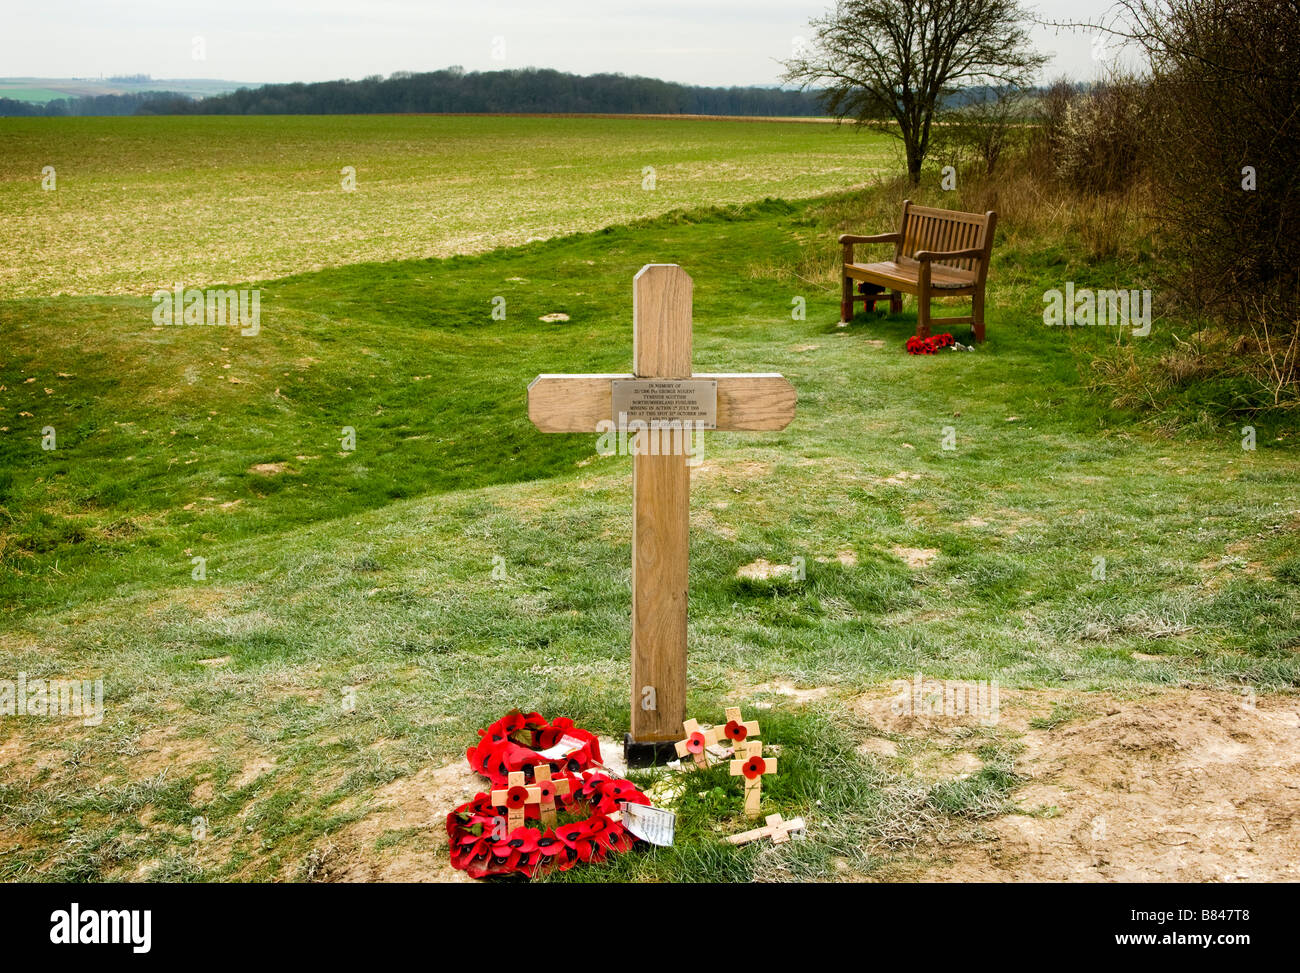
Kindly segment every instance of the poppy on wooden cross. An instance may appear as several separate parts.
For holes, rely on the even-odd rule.
[[[741,707],[729,707],[725,709],[726,723],[720,730],[722,735],[733,747],[737,756],[741,754],[741,745],[746,741],[758,737],[760,733],[760,726],[757,720],[743,721]]]
[[[777,758],[773,756],[762,757],[762,742],[756,740],[740,744],[737,749],[737,758],[730,762],[730,776],[742,776],[744,780],[744,810],[747,817],[755,817],[759,816],[762,776],[777,773]]]
[[[679,758],[685,758],[688,753],[692,756],[697,766],[705,770],[709,766],[706,754],[707,747],[719,743],[720,727],[711,727],[707,729],[701,729],[697,721],[692,718],[683,722],[683,729],[686,734],[686,738],[675,743],[675,750]]]
[[[507,823],[508,833],[525,824],[525,806],[539,804],[541,800],[541,790],[536,786],[525,786],[525,774],[521,770],[508,773],[506,788],[491,791],[490,798],[494,806],[498,808],[504,807],[507,811]]]
[[[778,373],[692,373],[692,280],[678,265],[650,264],[635,275],[633,291],[633,372],[629,374],[541,374],[528,387],[528,414],[534,426],[546,433],[597,433],[602,425],[635,432],[638,448],[633,450],[633,531],[631,685],[631,728],[625,747],[629,761],[639,763],[672,756],[685,717],[687,625],[687,568],[689,525],[689,471],[683,426],[731,431],[773,431],[785,428],[793,420],[797,396],[793,387]],[[676,423],[678,450],[643,449],[656,422],[659,430]]]

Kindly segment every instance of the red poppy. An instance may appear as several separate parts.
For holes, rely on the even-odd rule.
[[[537,782],[537,786],[539,793],[539,803],[544,804],[554,801],[556,794],[555,785],[551,782],[547,781]]]
[[[748,729],[744,724],[737,721],[731,720],[726,725],[725,730],[725,734],[728,739],[738,742],[742,741],[747,737]]]
[[[555,836],[568,848],[576,848],[578,843],[588,835],[588,822],[574,822],[555,829]]]
[[[504,846],[493,845],[487,864],[491,872],[502,873],[514,871],[520,860],[520,853],[513,849],[505,849]],[[503,848],[505,853],[500,853],[499,848]]]
[[[529,854],[538,850],[539,841],[542,836],[541,832],[534,828],[521,827],[516,829],[502,842],[498,842],[493,845],[493,852],[499,854],[503,846],[517,851],[522,854]]]
[[[539,839],[537,843],[538,851],[544,856],[549,859],[559,854],[565,850],[565,844],[557,837],[553,831],[549,831]]]
[[[528,789],[523,786],[513,786],[507,791],[506,800],[506,806],[511,809],[517,809],[525,806],[528,802]]]
[[[602,789],[604,795],[612,797],[617,801],[625,801],[633,794],[637,793],[637,788],[630,782],[626,780],[612,780],[605,785]]]
[[[635,838],[625,830],[621,829],[615,833],[611,833],[609,840],[609,849],[616,852],[624,853],[631,850],[634,846],[635,842]]]
[[[594,837],[603,833],[615,824],[603,813],[597,813],[590,818],[587,823],[587,836]]]
[[[697,731],[691,734],[687,739],[686,744],[686,748],[690,753],[699,754],[704,752],[707,742],[703,733]]]
[[[746,762],[742,768],[743,775],[749,780],[753,780],[763,775],[766,769],[766,764],[762,757],[758,756],[752,756]]]
[[[609,776],[601,773],[596,772],[585,775],[583,780],[583,784],[580,790],[581,796],[586,800],[590,801],[599,797],[602,785],[610,780]]]

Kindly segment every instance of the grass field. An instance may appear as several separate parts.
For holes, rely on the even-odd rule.
[[[695,363],[701,370],[782,371],[800,391],[799,418],[783,433],[708,436],[704,465],[692,475],[691,713],[718,720],[723,700],[763,704],[764,740],[781,748],[782,773],[763,789],[767,808],[810,820],[809,840],[775,849],[723,847],[717,833],[740,830],[740,791],[715,769],[675,794],[679,843],[568,879],[767,880],[927,876],[1015,812],[1038,827],[1073,818],[1068,792],[1044,798],[1026,760],[1141,713],[1186,713],[1248,691],[1260,714],[1290,713],[1300,676],[1300,495],[1294,419],[1260,420],[1257,450],[1243,452],[1239,429],[1206,422],[1175,434],[1088,391],[1089,361],[1124,340],[1108,330],[1042,328],[1042,291],[1068,280],[1100,287],[1141,269],[1095,258],[1070,226],[1048,240],[1010,222],[995,255],[986,347],[917,359],[901,353],[915,310],[837,328],[838,295],[827,276],[834,232],[896,202],[885,191],[698,210],[472,256],[366,263],[307,272],[332,220],[356,199],[323,189],[318,210],[263,226],[247,249],[210,254],[182,232],[133,263],[81,233],[87,295],[55,298],[60,270],[0,304],[0,544],[3,675],[104,677],[107,717],[95,728],[74,720],[0,719],[0,879],[285,879],[446,876],[441,817],[476,788],[458,769],[476,730],[515,706],[569,716],[611,738],[626,729],[631,462],[596,456],[592,436],[541,436],[524,417],[524,387],[538,371],[623,371],[631,358],[631,278],[645,262],[679,262],[695,279]],[[553,156],[601,173],[588,194],[575,174],[552,196],[531,163],[515,174],[497,153],[514,121],[480,120],[492,186],[526,185],[538,235],[572,228],[568,199],[592,197],[583,222],[698,201],[728,182],[726,165],[757,173],[754,194],[803,195],[807,149],[755,147],[761,125],[641,123]],[[146,291],[173,272],[219,280],[234,267],[296,274],[262,282],[262,332],[152,326]],[[891,679],[998,679],[1007,715],[1001,723],[936,726],[881,716]],[[423,119],[372,119],[346,136],[409,168],[380,194],[382,205],[431,213],[447,191],[421,181],[433,143],[414,144]],[[190,168],[151,175],[140,130],[98,148],[101,210],[141,193],[184,210]],[[639,193],[639,159],[677,139],[698,139],[689,199]],[[331,181],[327,120],[274,120],[303,134],[291,181],[305,201],[314,165]],[[355,256],[458,245],[442,226],[399,240],[370,235]],[[203,181],[197,212],[245,191],[234,177]],[[4,153],[5,176],[35,163],[35,128]],[[459,200],[490,235],[495,202]],[[252,167],[270,174],[276,148],[249,144]],[[804,561],[806,579],[750,569]],[[173,131],[196,145],[203,121],[181,121]],[[1152,343],[1172,345],[1176,323],[1158,321]],[[112,158],[132,159],[110,194]],[[1274,848],[1262,831],[1243,863]],[[59,449],[41,450],[43,427],[56,427]],[[339,448],[343,426],[356,429],[356,451]],[[792,320],[793,298],[807,299],[807,320]],[[63,134],[88,155],[85,128]],[[25,226],[57,235],[28,208]],[[507,300],[505,321],[490,316],[494,296]],[[212,162],[239,154],[218,138]],[[206,580],[193,580],[193,557],[206,558]]]
[[[351,263],[472,253],[660,214],[676,208],[744,202],[769,196],[806,197],[868,182],[890,163],[892,148],[886,139],[834,126],[793,122],[657,121],[640,119],[408,116],[0,119],[0,287],[11,296],[112,294],[141,296],[183,280],[188,286],[259,279]],[[43,193],[39,183],[45,165],[57,171],[57,190]],[[355,168],[355,191],[344,192],[340,170]]]

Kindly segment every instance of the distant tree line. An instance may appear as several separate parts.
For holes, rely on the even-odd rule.
[[[797,91],[760,87],[701,87],[617,74],[580,76],[547,69],[534,69],[470,72],[454,67],[429,73],[398,72],[389,76],[315,83],[271,84],[198,99],[182,93],[159,91],[63,98],[40,104],[0,98],[0,116],[157,115],[222,114],[517,113],[682,114],[749,116],[825,116],[825,91]],[[977,87],[950,94],[954,103],[986,97],[986,88]]]
[[[183,95],[171,92],[149,91],[119,94],[93,95],[55,99],[44,103],[35,103],[0,97],[0,116],[36,117],[47,116],[116,116],[142,113],[145,106],[162,100],[185,99]]]
[[[140,114],[349,114],[386,113],[575,113],[819,116],[825,114],[816,94],[763,87],[714,88],[683,85],[650,78],[610,74],[580,76],[547,69],[534,69],[468,72],[456,67],[428,73],[397,72],[386,79],[376,75],[357,81],[344,80],[315,83],[273,84],[195,100],[178,95],[156,97],[139,105]]]

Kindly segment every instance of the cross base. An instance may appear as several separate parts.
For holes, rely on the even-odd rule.
[[[624,757],[628,767],[645,767],[665,764],[677,758],[674,741],[657,741],[643,742],[633,740],[631,733],[626,733],[624,740]]]

